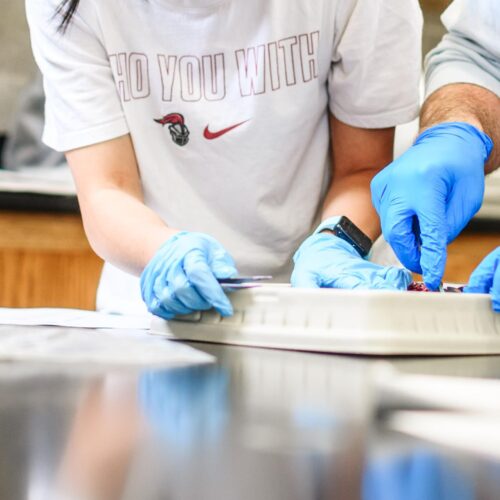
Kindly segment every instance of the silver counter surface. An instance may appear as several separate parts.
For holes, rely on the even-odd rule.
[[[427,500],[500,499],[500,462],[420,441],[391,431],[375,418],[370,382],[378,363],[377,359],[198,344],[192,346],[216,356],[217,363],[160,370],[8,363],[0,364],[0,500],[167,499],[179,500],[252,499]],[[471,357],[467,358],[393,359],[388,362],[403,372],[500,378],[500,357]]]

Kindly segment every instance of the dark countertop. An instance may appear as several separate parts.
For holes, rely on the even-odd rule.
[[[440,447],[390,431],[375,419],[369,383],[379,359],[197,344],[193,346],[216,356],[218,363],[160,370],[144,370],[16,363],[0,363],[0,500],[81,500],[246,499],[433,500],[500,499],[500,464],[468,453]],[[394,359],[389,362],[403,372],[500,378],[500,357],[472,357],[466,358]]]

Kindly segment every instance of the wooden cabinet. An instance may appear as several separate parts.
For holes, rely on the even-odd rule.
[[[102,266],[102,262],[91,249],[84,233],[80,216],[75,214],[7,212],[0,212],[0,307],[67,307],[87,309],[94,309],[96,289]]]
[[[500,246],[500,233],[494,232],[476,232],[468,231],[461,234],[448,248],[448,258],[447,267],[445,275],[445,281],[450,282],[463,283],[467,282],[471,273],[486,255],[496,248]]]

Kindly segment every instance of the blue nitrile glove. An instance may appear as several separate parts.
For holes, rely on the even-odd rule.
[[[207,310],[213,307],[223,316],[230,316],[233,312],[231,304],[217,280],[236,276],[237,272],[233,259],[215,239],[203,233],[187,232],[180,232],[167,240],[160,248],[141,274],[141,285],[142,297],[150,312],[167,320],[177,315],[183,315],[202,310]]]
[[[492,298],[492,305],[495,312],[500,312],[500,247],[498,247],[483,260],[471,275],[468,286],[464,288],[464,293],[482,293],[491,294]]]
[[[479,209],[483,200],[484,186],[484,166],[493,147],[492,139],[472,125],[456,122],[437,125],[423,132],[406,152],[374,177],[371,184],[372,200],[381,220],[383,235],[405,267],[416,273],[423,274],[424,283],[431,289],[438,289],[445,269],[447,244],[455,238]]]
[[[293,287],[316,288],[332,288],[353,289],[357,288],[372,289],[406,289],[412,280],[411,275],[406,270],[394,267],[383,267],[363,259],[359,253],[346,241],[330,233],[316,233],[306,239],[295,254],[293,258],[295,265],[291,278],[291,283]]]

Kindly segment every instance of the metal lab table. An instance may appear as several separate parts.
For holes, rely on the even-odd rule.
[[[375,420],[369,384],[377,359],[348,357],[202,344],[192,345],[217,357],[216,364],[153,370],[19,363],[0,363],[0,500],[117,499],[152,500],[279,499],[447,500],[500,499],[500,463],[415,440],[387,430]],[[500,357],[398,359],[390,362],[404,372],[500,377]]]

